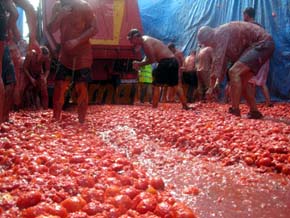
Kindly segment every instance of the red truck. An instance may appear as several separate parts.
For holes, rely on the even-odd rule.
[[[141,20],[137,0],[87,0],[90,4],[95,12],[99,32],[90,40],[93,47],[93,54],[94,60],[92,68],[92,80],[89,86],[90,101],[100,103],[104,100],[103,96],[97,96],[107,92],[114,92],[119,84],[131,84],[135,82],[137,78],[137,73],[132,70],[132,59],[141,59],[141,53],[136,53],[133,49],[126,37],[128,32],[132,28],[137,28],[142,31]],[[43,20],[43,32],[46,39],[51,50],[55,50],[59,42],[59,33],[50,34],[47,28],[47,24],[51,16],[53,6],[56,0],[42,0]],[[114,90],[110,89],[109,85],[113,85]],[[53,81],[50,81],[50,86],[53,87]],[[109,103],[110,103],[110,100],[105,100]]]

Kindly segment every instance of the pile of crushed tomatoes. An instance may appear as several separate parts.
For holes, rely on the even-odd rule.
[[[250,120],[245,117],[247,106],[242,106],[242,118],[235,117],[227,113],[227,105],[212,103],[202,104],[198,103],[192,105],[194,109],[189,111],[182,110],[180,104],[160,104],[156,110],[149,105],[127,106],[106,105],[102,106],[90,106],[86,124],[78,124],[76,111],[64,111],[61,122],[51,122],[52,111],[22,111],[11,114],[12,123],[3,123],[0,127],[0,213],[1,217],[48,218],[122,217],[141,217],[152,218],[156,217],[181,218],[202,217],[198,207],[193,208],[177,196],[172,194],[172,189],[177,185],[155,173],[161,168],[163,164],[157,164],[149,166],[142,154],[148,153],[146,145],[150,142],[151,146],[150,152],[170,150],[201,159],[227,167],[241,164],[246,167],[253,169],[257,173],[265,173],[278,174],[288,180],[290,176],[290,103],[277,103],[272,109],[259,105],[259,108],[264,115],[264,120]],[[199,194],[200,190],[188,184],[184,191],[193,198]],[[166,162],[166,152],[155,161],[162,159]],[[176,164],[174,159],[167,159],[172,166]]]

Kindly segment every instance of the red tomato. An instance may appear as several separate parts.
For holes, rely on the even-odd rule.
[[[22,211],[21,216],[22,214],[22,218],[34,218],[39,216],[43,214],[46,214],[46,212],[42,205],[35,205],[37,206],[30,207],[23,210]]]
[[[46,212],[52,215],[54,215],[61,218],[66,218],[68,215],[67,210],[65,208],[58,204],[52,204],[54,205],[50,205],[46,210]]]
[[[264,157],[262,158],[261,158],[257,160],[257,165],[260,166],[269,166],[267,167],[272,166],[273,162],[272,164],[273,158],[269,157]]]
[[[100,189],[96,189],[92,188],[94,189],[83,189],[81,193],[82,197],[87,201],[85,202],[90,202],[95,201],[104,202],[104,191]]]
[[[163,202],[159,203],[156,207],[154,211],[154,215],[155,214],[161,217],[171,218],[175,217],[173,215],[172,206],[166,202]]]
[[[78,164],[79,163],[83,163],[85,160],[85,156],[81,155],[74,155],[74,156],[70,158],[69,163]]]
[[[61,205],[70,213],[78,211],[82,209],[86,204],[86,202],[82,197],[78,196],[72,196],[74,197],[70,197],[61,202]]]
[[[245,159],[244,160],[247,165],[253,165],[254,163],[254,161],[252,157],[247,156],[243,158]]]
[[[78,185],[82,187],[87,187],[91,188],[94,187],[95,183],[95,181],[93,177],[91,176],[82,176],[78,178],[77,181]]]
[[[135,209],[140,202],[144,199],[155,197],[154,195],[148,192],[142,192],[136,196],[133,200],[133,203],[132,208]]]
[[[153,197],[149,197],[151,198],[147,198],[140,201],[136,208],[136,211],[140,213],[140,214],[144,214],[148,212],[153,212],[155,209],[157,205],[157,200]]]
[[[129,186],[133,184],[133,178],[132,178],[128,176],[119,176],[119,179],[122,185],[122,186],[129,185]]]
[[[195,187],[192,186],[188,186],[190,187],[185,188],[183,192],[184,193],[186,194],[197,195],[199,194],[199,189]]]
[[[148,179],[138,179],[136,182],[135,180],[134,187],[141,190],[145,190],[147,189],[149,184]]]
[[[130,197],[126,195],[118,195],[114,197],[113,205],[123,214],[129,210],[132,206],[132,201]]]
[[[173,209],[174,217],[179,218],[196,218],[196,216],[193,212],[192,210],[182,203],[175,203],[172,208]]]
[[[135,188],[131,186],[128,187],[123,189],[122,189],[120,193],[123,194],[127,195],[132,199],[139,194],[140,194],[141,191],[140,190]]]
[[[105,200],[110,197],[113,197],[119,194],[121,190],[119,186],[113,185],[110,186],[105,190],[104,197]]]
[[[163,182],[162,178],[158,177],[153,177],[155,178],[151,178],[150,181],[150,185],[157,190],[164,190],[165,186],[164,181]]]
[[[41,201],[42,194],[40,192],[36,191],[32,191],[24,194],[19,197],[16,203],[17,205],[20,209],[27,208],[33,206],[37,204]]]
[[[91,202],[89,203],[83,207],[82,211],[86,212],[88,215],[93,216],[97,214],[97,213],[101,213],[103,210],[102,206],[101,208],[101,203],[99,202]]]
[[[284,165],[282,169],[282,173],[288,175],[290,175],[290,164],[286,164],[288,165]]]

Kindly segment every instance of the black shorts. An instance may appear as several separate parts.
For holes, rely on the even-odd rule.
[[[183,84],[186,84],[192,86],[196,88],[198,83],[198,79],[197,76],[196,71],[193,71],[189,72],[183,72],[182,76],[182,80]]]
[[[15,70],[14,67],[13,62],[10,55],[9,47],[7,46],[5,46],[4,51],[2,63],[2,78],[4,85],[15,84],[16,82]]]
[[[90,77],[91,70],[90,68],[86,68],[77,70],[73,70],[68,68],[61,64],[58,67],[56,74],[55,80],[59,81],[61,80],[65,81],[66,80],[71,80],[74,82],[89,82],[91,78]]]
[[[165,59],[162,59],[159,63],[157,68],[153,70],[153,85],[161,86],[162,85],[174,86],[178,85],[178,67],[179,69],[178,61],[174,58],[169,58]]]
[[[260,43],[249,49],[245,51],[239,59],[239,61],[243,63],[249,67],[256,76],[258,72],[262,65],[270,58],[274,51],[275,46],[273,40],[269,40]]]

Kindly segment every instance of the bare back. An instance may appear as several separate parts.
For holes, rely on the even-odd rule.
[[[149,36],[144,36],[142,37],[143,41],[143,48],[146,55],[148,59],[152,60],[152,62],[158,62],[158,63],[163,59],[170,58],[174,58],[175,56],[169,48],[161,41],[157,39],[153,38]]]

